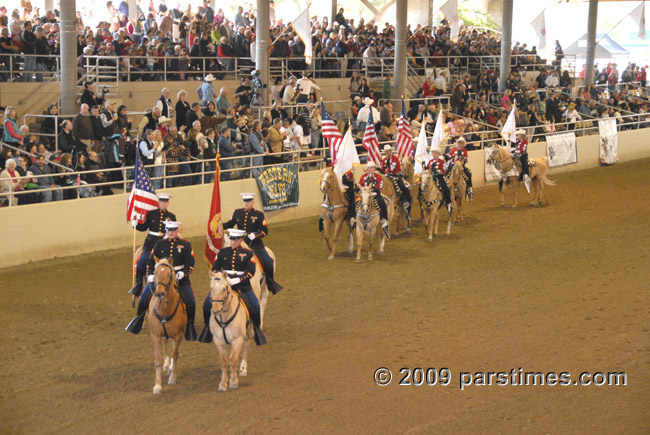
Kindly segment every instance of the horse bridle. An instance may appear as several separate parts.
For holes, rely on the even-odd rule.
[[[241,304],[242,299],[238,295],[238,304],[236,309],[232,316],[225,322],[223,320],[223,313],[228,311],[234,292],[229,284],[226,281],[226,295],[224,299],[212,299],[211,293],[209,298],[211,303],[218,302],[222,303],[221,309],[215,312],[215,311],[211,309],[211,312],[218,326],[222,329],[222,333],[224,340],[226,344],[231,344],[228,340],[226,334],[226,328],[236,317],[239,311]],[[225,306],[228,305],[228,308]]]
[[[421,175],[420,184],[420,192],[423,196],[424,195],[428,194],[431,190],[433,186],[433,175],[428,176],[430,180],[431,181],[425,184],[424,183],[423,177]],[[428,185],[428,189],[424,190],[423,187],[427,187]]]
[[[159,281],[153,283],[154,285],[154,297],[158,298],[165,297],[165,300],[167,300],[167,294],[171,285],[173,281],[173,274],[174,270],[172,266],[168,264],[164,263],[162,263],[159,265],[170,269],[171,273],[169,274],[168,275],[170,279],[167,283],[163,283]],[[162,286],[166,289],[165,290],[162,294],[158,294],[155,290],[158,286]]]

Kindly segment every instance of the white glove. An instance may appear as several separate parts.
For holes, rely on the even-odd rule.
[[[176,273],[176,279],[178,280],[182,280],[185,275],[183,271],[180,271]]]
[[[254,233],[250,233],[249,235],[248,233],[248,237],[251,241],[255,239],[255,237],[256,237]]]
[[[135,228],[136,228],[136,227],[138,223],[138,221],[136,220],[132,220],[131,223],[132,227]]]
[[[241,280],[240,278],[228,278],[228,281],[231,286],[233,286],[238,284],[242,281]]]
[[[147,279],[147,282],[152,283],[154,280],[154,275],[152,274],[153,275],[149,275]]]

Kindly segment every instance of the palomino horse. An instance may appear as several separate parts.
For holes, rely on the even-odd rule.
[[[556,183],[548,179],[546,175],[549,165],[549,159],[546,157],[532,159],[532,163],[529,167],[531,184],[534,192],[534,199],[529,206],[542,205],[542,193],[544,185],[554,186]],[[492,163],[501,173],[504,177],[512,171],[514,163],[512,156],[503,146],[496,146],[491,152],[487,163]],[[513,185],[514,191],[514,203],[513,208],[517,207],[518,201],[519,179],[517,175],[507,175],[508,182]],[[503,185],[503,179],[499,183],[501,195],[501,206],[505,208],[505,189]]]
[[[387,176],[380,174],[382,181],[382,186],[381,193],[385,200],[387,208],[387,219],[389,226],[389,232],[390,230],[390,226],[395,216],[400,216],[400,213],[395,213],[395,210],[400,199],[400,198],[391,180]],[[396,233],[391,234],[394,236],[399,236],[400,223],[398,218]],[[407,223],[407,232],[410,232],[410,225],[411,224]]]
[[[218,391],[226,391],[228,386],[232,389],[238,388],[239,382],[238,375],[247,376],[247,355],[250,339],[253,335],[253,327],[241,296],[233,290],[228,282],[226,274],[221,272],[211,272],[210,293],[211,310],[210,327],[214,342],[219,352],[221,367],[221,380],[218,387]],[[231,345],[230,355],[228,355],[226,345]],[[230,378],[228,383],[228,369],[230,369]],[[241,365],[237,367],[241,355]]]
[[[379,245],[378,254],[382,254],[384,250],[384,246],[386,237],[379,224],[380,220],[379,211],[376,207],[373,200],[376,194],[370,186],[361,186],[359,193],[360,198],[356,207],[356,225],[357,249],[356,262],[361,262],[361,252],[364,234],[367,230],[369,234],[369,245],[368,260],[373,260],[373,244],[376,238],[379,237]],[[393,208],[392,201],[387,204],[389,220],[389,223],[393,213],[392,208]]]
[[[255,273],[250,282],[253,290],[258,299],[260,307],[260,329],[263,329],[264,319],[264,314],[270,292],[268,288],[264,274],[260,265],[260,261],[256,259],[255,264]],[[275,256],[273,252],[270,248],[266,247],[267,252],[273,261],[274,267],[274,273],[277,269],[277,264]],[[230,240],[227,234],[223,234],[223,247],[230,246]],[[247,249],[251,248],[243,241],[241,246]]]
[[[332,167],[322,169],[320,181],[320,190],[326,195],[321,210],[321,215],[323,222],[323,234],[328,246],[329,254],[328,259],[332,260],[335,256],[337,242],[347,211],[347,199],[340,188]],[[351,229],[349,232],[349,239],[348,252],[353,253],[353,237]],[[334,224],[334,231],[332,236],[331,232],[332,224]]]
[[[156,259],[153,286],[153,298],[148,307],[148,319],[154,348],[156,376],[153,394],[161,394],[162,390],[161,381],[162,369],[168,370],[170,374],[167,384],[176,384],[178,372],[177,367],[179,352],[179,347],[183,338],[187,320],[186,312],[182,304],[174,269],[172,261],[165,259]],[[171,349],[167,348],[171,345]]]
[[[458,223],[459,221],[464,219],[463,210],[464,201],[466,193],[467,185],[464,177],[463,162],[456,160],[453,164],[450,174],[450,179],[452,186],[452,199],[455,209],[454,216],[449,218],[455,223]]]
[[[443,200],[443,194],[438,188],[433,178],[433,176],[429,170],[424,170],[420,176],[419,196],[423,209],[423,219],[429,242],[433,240],[433,235],[438,236],[439,210],[441,208]],[[447,222],[447,235],[450,235],[450,229],[451,221]]]
[[[419,199],[419,177],[415,174],[412,157],[407,155],[403,157],[401,162],[402,166],[402,175],[406,183],[410,186],[409,191],[411,198],[411,217],[412,217],[414,208],[413,206],[417,198],[420,208],[420,216],[422,219],[422,203]],[[405,210],[401,208],[398,219],[398,228],[401,223],[403,217],[407,224],[410,224],[407,219]],[[410,227],[407,227],[407,232],[410,232]]]

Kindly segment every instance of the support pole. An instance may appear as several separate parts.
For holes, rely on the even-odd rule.
[[[265,105],[269,105],[268,95],[269,87],[269,68],[270,70],[269,57],[270,19],[269,15],[270,9],[268,0],[257,0],[257,20],[256,43],[256,69],[260,71],[260,78],[262,82],[266,87],[262,89],[261,94]]]
[[[501,93],[505,92],[506,86],[506,81],[509,76],[511,63],[511,55],[512,47],[511,49],[512,27],[513,5],[513,0],[504,0],[503,3],[501,51],[500,64],[500,72],[498,90]]]
[[[61,35],[60,39],[61,47],[61,69],[60,73],[61,87],[61,115],[74,115],[79,109],[76,102],[77,96],[77,59],[76,52],[77,48],[76,37],[76,9],[75,0],[60,0],[60,23]]]
[[[129,14],[128,18],[134,21],[134,23],[137,19],[137,1],[135,0],[128,0]]]
[[[337,0],[331,0],[331,18],[330,23],[332,23],[335,21],[337,13],[338,13],[338,7]]]
[[[598,0],[590,0],[589,3],[588,18],[587,41],[586,66],[585,79],[585,85],[592,83],[594,83],[594,66],[595,56],[596,40],[597,20]],[[579,67],[576,64],[576,69]]]
[[[405,84],[407,79],[406,56],[407,26],[408,0],[397,0],[396,5],[396,41],[394,63],[394,79],[393,96],[396,96],[405,94]]]

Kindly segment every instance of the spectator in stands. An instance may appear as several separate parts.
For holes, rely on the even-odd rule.
[[[62,153],[58,163],[61,165],[56,167],[56,172],[62,175],[56,177],[56,185],[66,189],[61,189],[63,200],[74,199],[77,197],[77,190],[73,187],[77,182],[77,177],[70,174],[74,171],[73,166],[73,158],[71,153]]]
[[[232,96],[239,98],[239,106],[248,106],[250,105],[253,94],[252,88],[250,84],[250,78],[251,77],[247,76],[242,77],[240,86],[236,88],[235,92]]]
[[[298,105],[299,104],[306,103],[308,100],[313,88],[320,91],[322,89],[311,80],[307,71],[304,71],[301,79],[297,80],[296,85],[296,93],[299,93],[298,97],[296,101]]]
[[[16,109],[12,106],[6,106],[4,114],[4,128],[2,136],[2,141],[10,145],[17,147],[23,146],[24,142],[24,138],[19,134],[19,128],[17,120],[17,113]]]
[[[390,128],[390,127],[393,122],[393,107],[391,101],[387,100],[383,106],[380,112],[380,119],[382,127]]]
[[[17,192],[22,190],[27,180],[23,182],[18,171],[16,170],[17,166],[16,160],[10,158],[5,161],[4,166],[5,169],[0,173],[0,194],[3,194],[11,192]],[[9,203],[14,206],[18,205],[18,196],[13,195],[7,196],[2,195],[0,198],[0,205]]]
[[[22,50],[25,58],[22,81],[28,82],[33,80],[33,75],[37,69],[35,56],[36,52],[36,36],[32,30],[32,25],[31,21],[25,21],[23,24],[23,30],[21,36]]]
[[[143,136],[143,133],[147,130],[152,130],[152,131],[156,129],[158,125],[158,120],[161,115],[161,110],[159,107],[153,106],[152,111],[144,115],[140,122],[138,126],[138,132],[139,136]]]
[[[235,151],[231,141],[231,133],[229,127],[223,127],[219,136],[217,149],[221,157],[220,160],[220,171],[221,169],[220,181],[230,180],[231,174],[229,171],[232,167],[233,160],[227,159],[235,156]]]
[[[125,128],[129,133],[133,125],[132,124],[131,120],[128,116],[127,111],[127,107],[124,105],[120,105],[117,110],[118,118],[116,124],[116,130],[121,131]]]
[[[114,109],[114,104],[111,100],[105,103],[105,107],[100,116],[103,128],[102,136],[106,137],[110,137],[116,133],[118,116]]]
[[[217,96],[216,105],[216,110],[220,113],[224,115],[226,115],[230,107],[230,103],[227,98],[227,88],[223,87],[220,90],[218,98]]]
[[[175,106],[175,113],[176,117],[175,120],[175,124],[179,130],[183,131],[185,129],[187,112],[192,109],[187,101],[187,91],[182,90],[177,93],[177,102]]]
[[[442,70],[438,75],[435,80],[434,83],[436,90],[436,95],[440,95],[448,93],[447,92],[447,72],[446,70]]]
[[[87,107],[97,106],[101,107],[104,103],[104,99],[100,96],[96,94],[95,85],[91,82],[84,82],[84,91],[81,97],[81,103],[89,105]]]
[[[162,89],[160,98],[156,101],[156,107],[159,107],[161,110],[161,116],[164,116],[168,118],[173,118],[173,108],[171,99],[169,97],[171,91],[166,87]]]
[[[58,137],[58,142],[59,150],[65,153],[77,154],[78,153],[86,153],[90,150],[90,146],[82,142],[75,134],[73,124],[69,119],[62,122],[62,128]],[[92,132],[92,126],[91,128],[91,134]],[[44,150],[40,150],[42,153]]]
[[[201,109],[199,103],[196,102],[191,105],[191,110],[186,113],[186,117],[185,122],[186,131],[189,133],[192,128],[194,122],[198,121],[202,116]]]
[[[37,183],[40,189],[56,189],[56,186],[54,182],[53,171],[46,163],[45,156],[39,153],[36,163],[31,166],[29,170],[35,176],[37,176]],[[60,201],[63,197],[62,190],[50,190],[39,192],[39,196],[40,202]]]
[[[73,126],[72,130],[75,137],[86,145],[86,151],[90,150],[93,144],[93,141],[95,137],[93,127],[93,123],[91,119],[91,115],[88,104],[82,103],[80,108],[80,112],[74,117],[72,123]],[[99,139],[101,142],[102,136],[103,128],[100,121],[100,126],[102,128],[99,132]]]
[[[196,90],[198,96],[201,101],[201,107],[207,107],[208,102],[214,102],[214,91],[212,83],[215,79],[212,74],[208,74],[204,79],[204,83]]]
[[[85,165],[88,172],[85,176],[85,181],[89,184],[105,183],[107,181],[105,172],[102,171],[103,167],[96,152],[91,151],[88,155]],[[105,185],[103,186],[96,186],[96,191],[98,195],[112,195],[113,193],[109,185]]]

